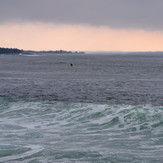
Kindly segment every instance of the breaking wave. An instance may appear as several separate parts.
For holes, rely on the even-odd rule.
[[[80,103],[57,102],[41,101],[29,101],[21,100],[21,101],[9,99],[1,98],[0,103],[0,161],[5,162],[33,162],[31,161],[40,162],[89,162],[155,162],[153,161],[161,162],[163,159],[162,152],[163,154],[163,106],[154,107],[149,105],[140,106],[126,105],[115,105]]]

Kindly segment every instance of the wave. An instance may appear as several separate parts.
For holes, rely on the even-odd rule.
[[[154,107],[149,105],[142,106],[124,105],[106,105],[83,103],[54,102],[44,101],[29,101],[21,100],[23,101],[0,98],[0,133],[1,131],[0,140],[0,150],[0,159],[6,161],[25,161],[29,160],[55,162],[70,162],[74,161],[95,162],[131,162],[135,160],[139,162],[144,162],[161,161],[163,158],[161,154],[163,151],[163,106]]]

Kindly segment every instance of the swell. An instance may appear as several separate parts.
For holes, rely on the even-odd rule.
[[[163,151],[163,106],[154,107],[149,105],[142,106],[124,105],[104,105],[77,103],[60,102],[38,101],[18,101],[6,99],[0,99],[0,133],[1,131],[0,140],[1,144],[0,157],[5,161],[21,161],[34,160],[39,162],[40,160],[52,162],[70,162],[75,160],[89,162],[104,162],[111,161],[132,162],[136,157],[139,162],[144,160],[150,162],[163,159],[161,154]]]

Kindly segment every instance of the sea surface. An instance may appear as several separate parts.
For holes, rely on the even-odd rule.
[[[132,54],[115,54],[104,55],[102,54],[52,55],[0,55],[0,163],[99,163],[163,163],[163,60],[163,54],[144,53]],[[68,66],[71,62],[73,66]]]

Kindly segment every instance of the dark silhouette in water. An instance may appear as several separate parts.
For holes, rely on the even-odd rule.
[[[69,67],[72,67],[74,65],[71,63],[70,62]]]

